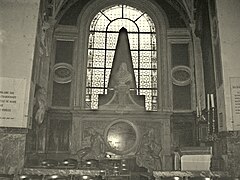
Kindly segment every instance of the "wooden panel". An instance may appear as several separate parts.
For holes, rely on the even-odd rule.
[[[69,136],[71,125],[71,114],[67,113],[50,113],[48,125],[48,134],[47,151],[50,152],[65,152],[69,150]]]
[[[196,142],[194,141],[196,140],[195,135],[195,129],[194,122],[195,120],[193,115],[189,113],[182,113],[180,114],[176,114],[172,116],[172,138],[172,143],[174,147],[175,147],[194,146]]]

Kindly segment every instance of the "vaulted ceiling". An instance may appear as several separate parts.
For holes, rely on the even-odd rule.
[[[194,18],[194,4],[196,0],[152,0],[160,4],[164,1],[166,4],[166,2],[174,8],[182,17],[186,21],[190,23],[193,22]],[[81,1],[82,6],[90,1],[82,0],[51,0],[53,1],[49,1],[48,7],[52,8],[52,16],[55,20],[56,19],[60,17],[65,13],[67,9],[75,3]]]

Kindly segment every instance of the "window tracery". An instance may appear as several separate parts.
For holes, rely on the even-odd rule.
[[[145,106],[146,110],[153,111],[157,110],[157,60],[156,33],[155,26],[150,17],[144,12],[138,10],[138,9],[125,5],[117,5],[100,11],[93,19],[90,26],[90,30],[88,46],[88,59],[87,68],[86,91],[86,104],[89,109],[98,109],[98,95],[107,93],[109,78],[111,72],[112,64],[116,46],[119,30],[123,27],[128,30],[128,34],[133,65],[136,82],[137,95],[145,95]]]

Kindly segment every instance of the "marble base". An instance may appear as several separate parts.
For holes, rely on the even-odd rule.
[[[13,129],[8,130],[1,128],[0,131],[0,174],[16,174],[20,173],[24,165],[25,149],[26,138],[26,134],[20,130],[19,129],[17,130],[18,134],[15,134]]]
[[[229,177],[229,174],[226,172],[219,172],[203,171],[154,171],[153,174],[156,180],[161,180],[162,178],[171,177],[178,177],[188,179],[186,178],[201,177],[219,177],[217,178],[225,177]]]
[[[69,176],[73,175],[80,176],[86,175],[91,176],[96,176],[101,175],[102,172],[105,176],[105,171],[103,170],[89,170],[71,169],[53,169],[35,168],[24,168],[23,173],[23,174],[32,175],[55,175],[53,174],[64,176]]]

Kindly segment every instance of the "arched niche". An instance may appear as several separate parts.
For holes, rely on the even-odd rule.
[[[95,15],[103,9],[119,4],[125,4],[136,8],[144,12],[146,12],[153,21],[156,27],[157,41],[157,51],[158,73],[158,111],[162,111],[169,110],[170,105],[169,96],[170,96],[169,73],[168,74],[169,65],[167,53],[167,28],[169,27],[168,22],[167,16],[163,10],[158,4],[153,1],[142,0],[136,1],[127,0],[123,1],[117,0],[118,1],[104,0],[95,0],[91,1],[84,7],[79,16],[77,25],[79,34],[78,35],[78,53],[76,71],[76,82],[75,86],[76,90],[75,99],[75,105],[80,109],[84,109],[85,98],[86,76],[88,53],[88,41],[89,29],[91,22]]]

